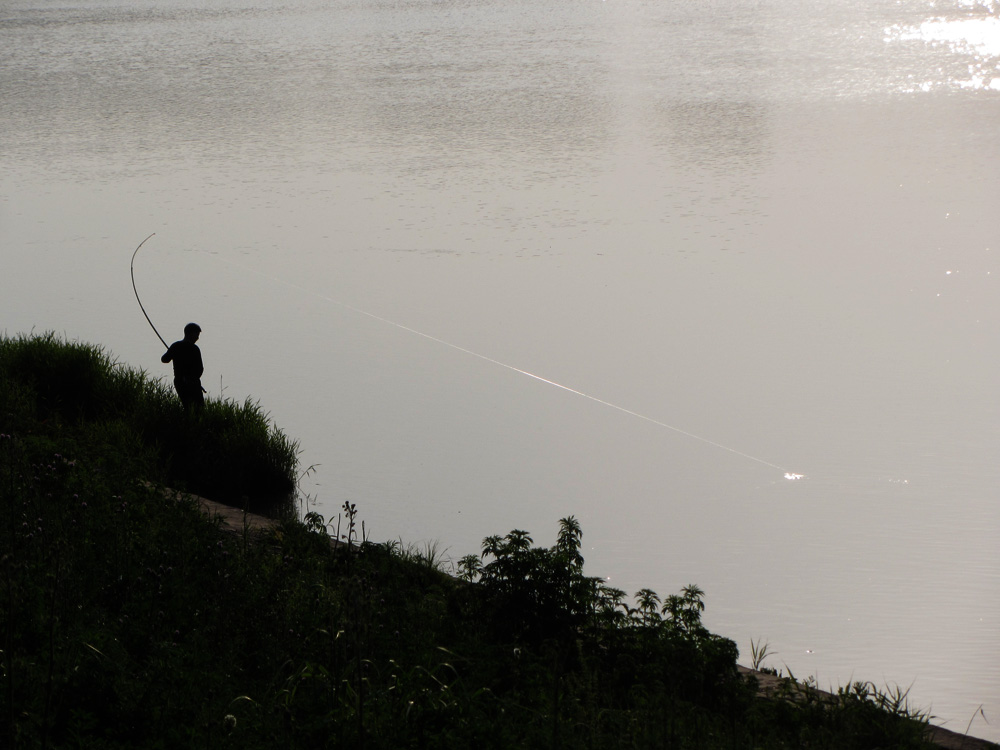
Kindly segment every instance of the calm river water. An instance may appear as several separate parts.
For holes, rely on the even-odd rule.
[[[737,640],[747,662],[751,639],[770,643],[772,665],[830,686],[858,678],[901,688],[950,728],[1000,740],[1000,354],[1000,4],[994,0],[287,0],[5,0],[0,9],[0,325],[9,334],[48,330],[102,344],[125,362],[165,375],[159,343],[132,298],[128,260],[139,241],[155,232],[136,260],[136,281],[149,315],[169,342],[190,319],[200,322],[210,395],[258,399],[302,446],[310,508],[334,518],[345,501],[355,502],[372,539],[438,543],[453,559],[478,550],[482,537],[521,527],[551,545],[560,518],[574,513],[583,525],[588,571],[630,592],[647,586],[667,595],[692,582],[707,590],[707,625]]]

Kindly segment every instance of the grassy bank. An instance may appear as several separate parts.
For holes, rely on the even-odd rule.
[[[156,484],[178,484],[224,499],[287,493],[295,471],[295,449],[253,404],[212,403],[198,420],[186,417],[167,388],[139,372],[118,366],[99,349],[43,337],[0,341],[0,669],[0,744],[13,748],[335,747],[826,748],[925,747],[926,722],[862,684],[823,701],[806,693],[763,701],[737,671],[737,646],[703,627],[704,593],[695,585],[665,599],[646,589],[633,598],[584,573],[582,530],[573,518],[563,519],[553,548],[538,547],[524,530],[487,537],[481,549],[445,571],[431,550],[362,542],[357,508],[348,504],[333,525],[314,513],[301,521],[288,514],[265,536],[223,532],[190,501],[166,500]],[[355,542],[352,552],[331,545],[331,528]],[[251,484],[239,475],[253,469],[264,472]]]
[[[138,369],[122,365],[97,346],[63,341],[51,333],[39,336],[0,339],[0,417],[6,433],[15,434],[32,446],[50,445],[106,464],[126,460],[148,479],[259,512],[273,514],[293,510],[298,446],[273,426],[257,403],[208,400],[202,414],[185,414],[172,387]]]

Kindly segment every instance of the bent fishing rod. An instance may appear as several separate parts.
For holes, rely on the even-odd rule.
[[[134,261],[138,252],[148,239],[156,234],[152,233],[139,244],[133,253],[130,265],[130,270],[133,289],[136,298],[142,312],[150,326],[165,348],[169,348],[165,341],[153,324],[144,307],[138,294],[135,282],[134,273]]]

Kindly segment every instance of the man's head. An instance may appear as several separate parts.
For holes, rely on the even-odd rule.
[[[198,340],[201,330],[200,326],[193,322],[186,325],[184,329],[184,336],[185,340],[194,341]]]

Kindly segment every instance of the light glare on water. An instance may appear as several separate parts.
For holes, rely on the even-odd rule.
[[[995,15],[985,15],[986,11],[993,14],[997,11],[992,7],[987,11],[979,5],[981,16],[945,19],[938,17],[925,20],[917,26],[902,26],[890,27],[886,32],[887,42],[902,42],[913,41],[946,47],[952,56],[968,59],[966,72],[923,80],[914,80],[912,86],[922,91],[929,91],[939,86],[1000,91],[1000,19]]]

